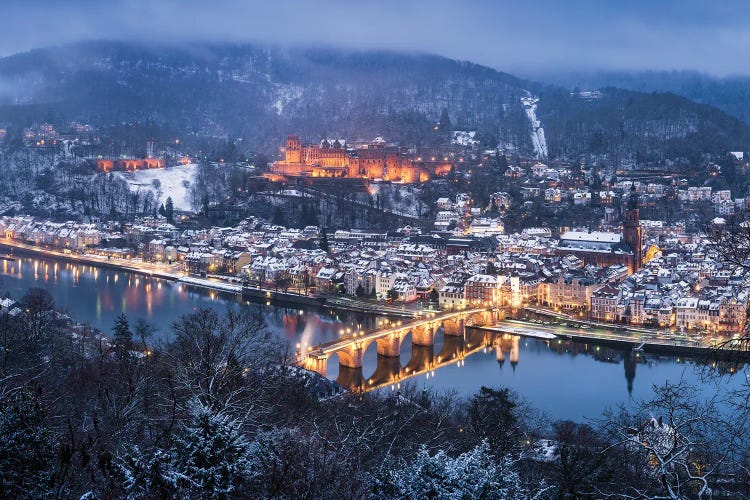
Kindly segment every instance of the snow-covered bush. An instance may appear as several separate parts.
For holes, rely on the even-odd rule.
[[[389,469],[372,480],[371,498],[406,498],[472,499],[476,498],[491,499],[517,499],[532,498],[536,495],[524,485],[510,457],[505,457],[496,462],[490,452],[488,444],[485,442],[473,449],[454,458],[441,451],[432,456],[423,446],[414,459],[397,468]]]

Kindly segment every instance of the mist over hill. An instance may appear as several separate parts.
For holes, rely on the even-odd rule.
[[[365,140],[379,135],[404,144],[426,145],[438,141],[433,127],[446,109],[453,129],[477,129],[487,146],[497,145],[524,154],[534,154],[531,123],[520,99],[538,96],[536,115],[545,131],[550,158],[573,158],[583,154],[616,158],[668,158],[708,152],[749,149],[750,125],[716,108],[672,94],[646,93],[608,88],[595,95],[572,94],[567,88],[529,81],[476,64],[430,55],[376,51],[356,52],[328,49],[285,48],[257,45],[197,44],[186,46],[147,45],[116,42],[87,42],[36,50],[0,59],[0,126],[25,126],[38,121],[82,121],[99,127],[122,123],[147,123],[163,126],[182,134],[241,137],[247,146],[271,152],[287,133],[297,132],[309,141],[330,135]]]

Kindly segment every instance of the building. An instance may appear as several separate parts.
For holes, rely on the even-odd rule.
[[[442,287],[439,291],[439,297],[438,304],[441,309],[466,309],[466,300],[464,286],[453,284]]]
[[[165,164],[163,158],[132,158],[130,159],[100,159],[96,161],[97,170],[101,172],[122,171],[132,171],[157,168],[164,168]]]
[[[643,265],[642,232],[639,215],[638,203],[634,188],[631,188],[631,194],[627,203],[627,209],[625,213],[625,221],[622,235],[616,233],[592,231],[569,231],[561,235],[560,241],[556,253],[561,256],[572,254],[579,258],[586,264],[595,264],[602,267],[618,264],[626,266],[631,274],[636,271]]]
[[[318,144],[303,145],[297,135],[288,135],[284,150],[285,155],[284,160],[275,162],[271,167],[271,174],[286,177],[310,177],[380,179],[395,182],[413,183],[426,181],[436,176],[443,176],[452,170],[454,164],[447,157],[429,156],[409,156],[400,147],[388,146],[379,141],[352,148],[347,147],[346,141],[342,139],[331,140],[325,139]]]
[[[187,157],[183,157],[175,159],[170,159],[169,165],[164,158],[146,157],[148,158],[136,158],[100,159],[96,160],[96,169],[101,172],[122,171],[134,171],[148,169],[155,169],[164,168],[167,166],[182,165],[186,165],[190,163],[191,159]]]
[[[618,298],[621,292],[615,287],[610,285],[606,285],[592,293],[590,313],[591,319],[602,321],[616,321],[618,318]]]
[[[632,255],[629,267],[632,273],[641,268],[643,262],[642,237],[642,230],[640,222],[637,196],[634,188],[631,188],[631,194],[628,201],[627,209],[625,215],[625,221],[623,233],[624,242],[629,246]]]
[[[578,310],[585,310],[590,308],[593,292],[605,285],[593,277],[584,275],[577,273],[559,273],[556,279],[552,278],[540,284],[538,290],[538,303],[557,309]]]
[[[465,284],[465,292],[466,304],[471,305],[495,305],[500,303],[501,295],[501,281],[497,276],[491,275],[480,274],[470,277]]]

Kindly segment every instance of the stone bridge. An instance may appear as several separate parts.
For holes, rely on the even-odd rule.
[[[494,325],[503,315],[501,311],[485,309],[470,310],[432,314],[407,322],[384,322],[383,326],[370,331],[354,333],[298,353],[299,365],[327,376],[328,360],[335,353],[339,360],[339,384],[353,390],[368,390],[393,383],[401,379],[428,372],[442,365],[461,361],[464,356],[487,346],[487,337],[493,337],[492,333],[471,329],[468,334],[465,326],[479,326]],[[378,364],[374,374],[366,380],[361,373],[365,352],[374,341],[377,345]],[[400,357],[402,344],[408,335],[411,335],[412,355],[406,366],[401,366]],[[442,351],[435,356],[433,348],[438,331],[445,334]]]

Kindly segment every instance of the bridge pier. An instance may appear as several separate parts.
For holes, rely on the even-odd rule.
[[[454,319],[445,320],[443,323],[444,332],[446,336],[463,337],[465,332],[465,320],[462,318],[458,318]]]
[[[328,357],[324,355],[316,355],[310,354],[305,361],[305,368],[309,370],[314,371],[323,376],[327,378],[327,369]]]
[[[376,339],[377,349],[377,354],[380,356],[395,357],[399,357],[400,353],[403,336],[403,332],[397,332],[399,333],[394,333],[386,337],[380,339]]]
[[[423,346],[434,346],[435,330],[432,324],[428,324],[430,325],[426,325],[415,327],[411,330],[412,332],[412,344]]]
[[[352,368],[361,368],[363,363],[363,359],[367,346],[368,345],[358,341],[355,341],[350,344],[336,351],[338,355],[341,366]]]

